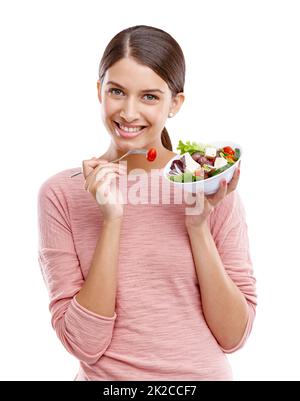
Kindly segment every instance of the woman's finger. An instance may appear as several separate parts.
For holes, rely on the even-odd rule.
[[[121,173],[127,172],[127,167],[126,167],[123,165],[114,163],[106,162],[104,163],[101,161],[94,171],[94,175],[97,176],[98,172],[104,168],[106,169],[110,169],[113,171],[117,171]]]
[[[215,194],[211,195],[208,197],[207,198],[212,205],[215,206],[226,196],[227,190],[227,183],[225,179],[221,181],[220,184],[219,188]]]
[[[101,181],[96,181],[93,187],[92,186],[92,191],[94,191],[96,200],[101,204],[101,203],[109,201],[109,194],[112,190],[111,185],[112,187],[112,184],[116,185],[117,180],[120,176],[118,173],[114,172],[107,172]]]
[[[111,171],[115,171],[121,174],[125,174],[127,170],[125,166],[117,164],[102,161],[87,175],[84,188],[87,190],[92,182],[96,180],[98,181],[102,179],[103,174],[105,174],[108,170]]]
[[[127,171],[123,168],[119,168],[119,166],[117,165],[112,165],[108,166],[108,164],[104,164],[102,165],[97,167],[93,173],[86,180],[85,185],[85,189],[90,192],[92,187],[99,182],[101,182],[105,180],[107,174],[112,173],[117,173],[118,176],[125,175]]]
[[[240,169],[238,166],[235,171],[231,180],[228,185],[227,193],[229,193],[235,190],[238,184],[239,179],[240,175]]]
[[[95,180],[96,182],[103,181],[106,177],[107,174],[112,173],[116,173],[119,175],[117,176],[125,175],[125,171],[120,170],[117,168],[112,167],[110,168],[102,167],[104,168],[99,169],[99,170],[95,175]]]
[[[105,164],[105,165],[97,167],[96,171],[95,169],[95,174],[94,174],[96,182],[97,181],[101,181],[104,175],[108,172],[116,172],[122,175],[124,175],[126,172],[125,168],[118,165],[109,164]]]
[[[88,175],[92,173],[95,168],[99,165],[99,160],[95,159],[97,158],[93,158],[91,159],[83,160],[82,165],[82,171],[85,179],[86,179]]]

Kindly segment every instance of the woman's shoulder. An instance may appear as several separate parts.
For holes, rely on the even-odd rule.
[[[47,194],[54,193],[58,196],[61,194],[65,194],[74,190],[79,187],[77,185],[83,185],[83,175],[81,174],[74,177],[71,177],[74,173],[82,169],[78,167],[76,168],[71,168],[60,171],[50,175],[45,179],[41,183],[39,189],[38,188],[39,195],[43,194]]]

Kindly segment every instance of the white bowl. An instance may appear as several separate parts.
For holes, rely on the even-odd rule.
[[[168,175],[172,161],[178,159],[183,155],[176,155],[168,162],[163,171],[163,175],[166,180],[171,183],[176,187],[180,187],[189,192],[193,192],[204,191],[204,194],[207,195],[214,194],[218,190],[221,180],[226,179],[227,184],[231,180],[240,160],[241,160],[242,156],[242,150],[241,146],[233,142],[227,141],[217,141],[208,143],[218,148],[229,146],[233,148],[240,148],[240,158],[232,166],[221,173],[209,178],[202,180],[191,182],[180,183],[169,180]]]

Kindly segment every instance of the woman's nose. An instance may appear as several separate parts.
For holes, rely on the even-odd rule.
[[[130,122],[131,121],[139,117],[139,112],[138,107],[134,99],[127,99],[129,100],[125,101],[121,112],[120,115],[120,116]]]

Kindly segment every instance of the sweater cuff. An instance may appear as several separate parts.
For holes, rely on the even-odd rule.
[[[78,303],[74,296],[71,301],[68,309],[65,315],[63,330],[63,341],[67,349],[80,360],[90,364],[96,363],[106,350],[110,344],[112,338],[115,320],[117,316],[115,312],[113,317],[102,316],[90,311]]]

